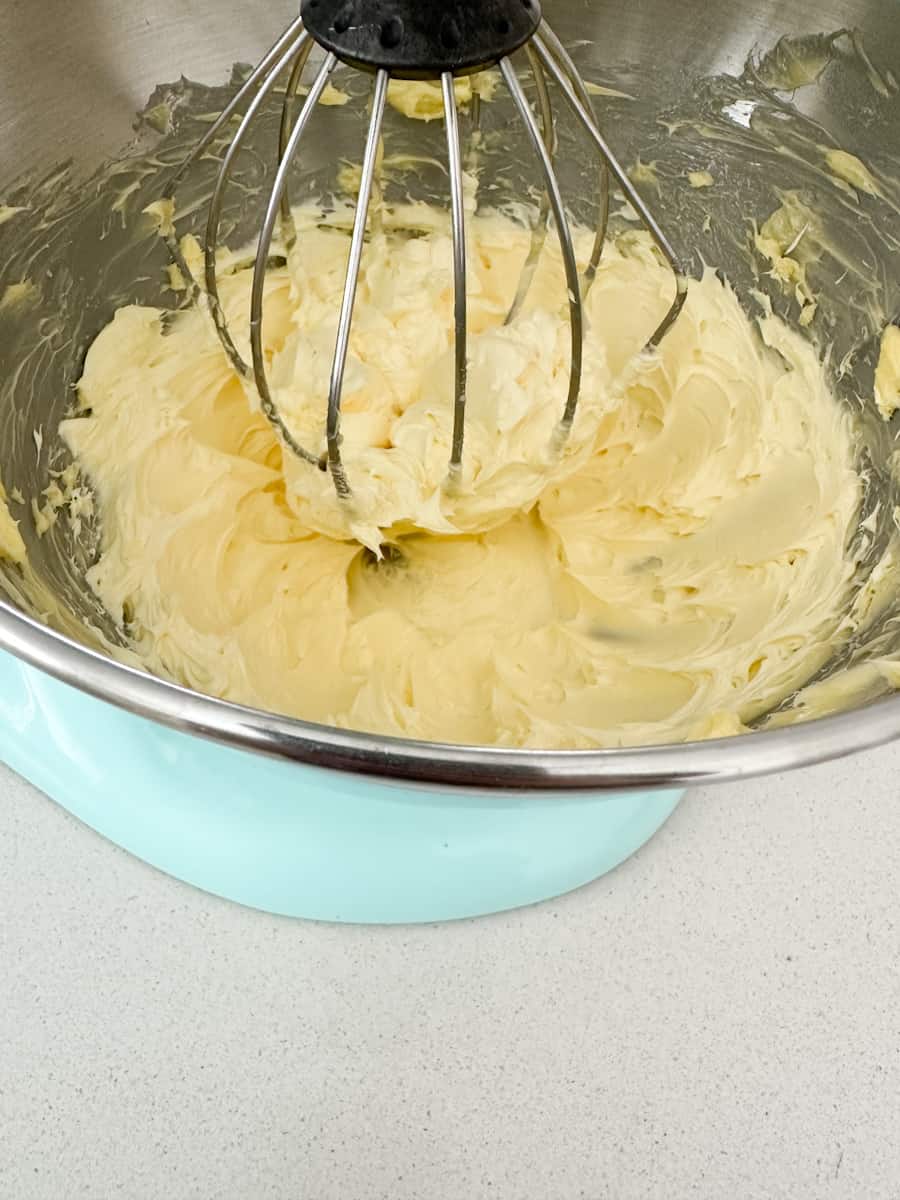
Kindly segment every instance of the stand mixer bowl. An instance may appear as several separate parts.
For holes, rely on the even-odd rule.
[[[546,14],[587,79],[611,90],[597,98],[598,115],[622,161],[654,163],[659,191],[656,206],[683,260],[699,272],[700,256],[722,269],[749,310],[752,290],[767,292],[776,311],[795,322],[797,309],[753,251],[753,222],[763,222],[789,188],[811,195],[838,251],[809,265],[819,300],[818,333],[835,346],[830,359],[838,395],[861,412],[868,458],[866,560],[875,565],[893,531],[895,430],[873,412],[873,374],[882,327],[900,311],[900,183],[890,195],[851,197],[826,183],[804,151],[826,142],[853,152],[888,181],[900,177],[900,100],[890,68],[900,63],[900,27],[894,0],[806,0],[786,8],[769,0],[643,1],[625,8],[611,0],[547,0]],[[0,305],[0,475],[7,490],[31,498],[47,486],[49,468],[64,465],[56,432],[91,340],[123,302],[156,302],[165,251],[139,213],[159,192],[146,163],[161,158],[170,164],[229,94],[233,64],[255,61],[296,10],[281,0],[260,7],[220,0],[185,7],[179,0],[151,0],[137,8],[106,0],[82,4],[76,21],[61,0],[48,0],[7,15],[0,43],[0,202],[0,292],[29,278],[40,287],[19,305]],[[21,594],[14,568],[0,561],[0,647],[33,668],[134,715],[228,746],[325,770],[332,783],[343,772],[434,789],[461,800],[466,792],[561,803],[563,793],[647,790],[770,772],[838,756],[900,736],[900,701],[876,673],[861,675],[844,712],[732,738],[630,750],[550,752],[423,744],[318,726],[212,699],[123,665],[104,655],[92,628],[122,639],[83,581],[97,547],[89,522],[78,538],[60,525],[39,538],[27,507],[16,510],[32,569],[55,604],[54,629],[43,624],[41,603]],[[844,647],[821,677],[900,651],[899,596],[867,630],[864,643]],[[302,171],[333,180],[334,159],[360,145],[358,115],[348,109],[309,152]],[[577,214],[590,221],[594,169],[565,154],[564,138],[559,168]],[[684,184],[685,171],[708,168],[728,186],[694,191]],[[237,196],[227,214],[233,244],[253,227]],[[416,152],[426,159],[443,134],[419,125]],[[261,159],[247,168],[259,186],[271,166]],[[441,183],[424,172],[419,185],[427,196]],[[524,161],[515,144],[505,148],[510,162]],[[852,350],[852,370],[837,371]]]

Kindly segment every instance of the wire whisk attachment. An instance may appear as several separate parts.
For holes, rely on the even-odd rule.
[[[203,243],[205,292],[221,343],[236,372],[257,390],[262,411],[292,454],[330,474],[338,499],[350,502],[354,489],[342,456],[341,419],[342,398],[360,271],[378,169],[379,149],[390,80],[432,80],[440,84],[445,132],[452,241],[453,311],[453,418],[447,484],[451,489],[461,478],[465,449],[468,376],[466,214],[464,200],[464,159],[454,79],[496,66],[522,121],[534,155],[542,198],[528,253],[506,321],[514,321],[526,298],[551,225],[555,230],[564,269],[571,340],[568,388],[553,440],[555,452],[564,446],[576,417],[582,385],[586,298],[600,263],[607,234],[610,188],[617,185],[650,235],[674,275],[675,293],[668,311],[647,339],[646,348],[656,348],[679,316],[687,295],[687,277],[664,231],[614,155],[595,118],[588,91],[568,51],[543,18],[538,0],[359,0],[304,0],[300,15],[275,42],[170,181],[165,198],[173,199],[180,181],[238,113],[241,119],[222,159],[211,198]],[[263,348],[264,284],[276,228],[289,247],[296,238],[288,188],[289,176],[312,117],[339,62],[373,75],[370,113],[324,415],[325,450],[318,453],[298,442],[273,400]],[[267,202],[254,260],[249,314],[250,362],[242,356],[228,327],[219,293],[217,255],[224,197],[238,155],[263,107],[285,76],[276,171]],[[554,162],[558,151],[551,85],[597,152],[599,217],[588,264],[580,274],[571,229]],[[301,104],[297,105],[301,80],[315,46],[324,53]],[[169,237],[170,252],[195,294],[199,290],[173,234]],[[475,94],[470,115],[472,130],[479,128],[480,102]],[[511,55],[521,50],[529,78],[523,78]],[[529,82],[537,99],[537,113],[528,99]]]

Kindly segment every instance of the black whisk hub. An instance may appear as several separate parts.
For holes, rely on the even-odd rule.
[[[346,63],[371,71],[384,69],[400,79],[436,79],[446,72],[464,76],[494,64],[532,39],[541,21],[540,0],[302,0],[301,13],[304,25],[316,42]]]

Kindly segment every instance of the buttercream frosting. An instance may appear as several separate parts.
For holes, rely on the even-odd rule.
[[[754,323],[712,270],[692,282],[683,314],[655,354],[639,351],[671,301],[672,279],[644,234],[625,234],[609,245],[587,302],[584,382],[576,423],[563,450],[553,448],[568,385],[569,337],[562,265],[550,237],[522,313],[504,325],[529,246],[529,232],[508,214],[469,216],[469,377],[465,469],[458,489],[446,486],[452,411],[452,257],[447,213],[419,208],[396,213],[365,251],[344,394],[343,450],[354,503],[340,504],[328,476],[283,450],[252,390],[231,368],[202,304],[172,315],[155,308],[122,308],[89,350],[78,392],[80,411],[61,431],[99,498],[103,550],[88,580],[148,668],[216,696],[334,725],[432,740],[550,748],[637,745],[737,732],[803,685],[831,656],[856,569],[847,549],[861,496],[854,427],[831,393],[812,345],[771,314]],[[296,212],[299,237],[286,265],[267,276],[264,331],[273,396],[295,437],[318,453],[323,445],[324,407],[348,243],[346,223],[308,207]],[[250,273],[222,272],[222,302],[243,353]],[[578,253],[586,259],[592,235],[577,230]]]

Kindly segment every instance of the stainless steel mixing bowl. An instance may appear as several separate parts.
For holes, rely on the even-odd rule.
[[[821,306],[811,335],[831,343],[835,388],[862,413],[868,459],[862,585],[892,534],[894,431],[871,414],[872,376],[880,328],[900,310],[898,180],[900,155],[900,12],[896,0],[806,0],[787,6],[772,0],[546,0],[546,13],[590,80],[633,97],[599,96],[597,103],[611,140],[624,161],[655,162],[660,188],[654,204],[685,259],[699,269],[700,257],[724,269],[743,299],[762,288],[786,316],[797,312],[752,251],[752,221],[769,215],[787,187],[806,195],[821,215],[833,249],[808,264]],[[253,62],[294,14],[286,0],[150,0],[131,6],[115,0],[5,4],[0,15],[0,204],[26,209],[0,224],[0,324],[0,478],[27,498],[38,494],[65,456],[54,430],[68,407],[87,345],[120,303],[157,300],[165,253],[140,209],[159,192],[159,178],[203,125],[197,117],[223,103],[234,62]],[[632,750],[545,753],[420,744],[314,726],[210,699],[116,663],[99,651],[96,630],[123,639],[82,582],[96,547],[96,529],[87,526],[78,537],[62,522],[40,539],[25,505],[17,510],[33,570],[58,607],[53,630],[42,624],[39,598],[23,596],[15,569],[0,564],[0,647],[86,692],[171,726],[245,748],[338,769],[461,787],[520,789],[642,788],[774,771],[843,754],[900,735],[900,700],[873,679],[855,691],[852,711],[731,739]],[[889,183],[881,197],[848,195],[821,171],[821,146],[840,146],[859,154]],[[359,114],[341,112],[302,166],[308,181],[326,183],[340,154],[359,158]],[[900,649],[900,600],[891,602],[861,641],[843,647],[822,677]],[[233,238],[248,232],[258,218],[247,198],[271,168],[262,153],[244,166],[246,188],[226,215]],[[590,218],[592,184],[588,168],[575,153],[565,156],[564,182]],[[531,180],[514,174],[518,151],[501,109],[494,112],[508,168],[499,181],[516,194]],[[701,194],[684,187],[684,171],[710,167],[725,185]],[[440,183],[424,173],[419,185],[430,196]],[[4,292],[26,278],[33,285],[25,295]],[[859,32],[832,38],[814,36],[851,28]]]

